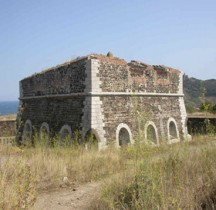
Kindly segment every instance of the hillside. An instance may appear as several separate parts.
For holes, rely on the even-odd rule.
[[[187,75],[184,75],[184,86],[185,102],[186,106],[199,107],[201,103],[203,97],[202,96],[204,92],[205,99],[212,102],[214,104],[216,104],[216,79],[204,80],[203,81],[192,77],[188,77]]]

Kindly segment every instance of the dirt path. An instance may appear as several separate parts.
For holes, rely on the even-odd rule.
[[[35,204],[32,208],[31,210],[82,210],[86,210],[90,207],[92,202],[96,199],[99,192],[99,187],[100,189],[101,182],[93,182],[77,187],[78,188],[63,189],[53,192],[43,193],[38,196]]]

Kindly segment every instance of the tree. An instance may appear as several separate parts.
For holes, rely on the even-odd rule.
[[[207,112],[212,112],[213,106],[211,102],[206,100],[207,101],[202,102],[200,107],[200,111]]]
[[[216,103],[212,108],[212,113],[216,114]]]

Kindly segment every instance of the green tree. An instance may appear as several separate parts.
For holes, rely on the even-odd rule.
[[[216,103],[212,108],[212,113],[216,114]]]
[[[213,106],[211,102],[206,100],[207,101],[202,102],[200,107],[200,111],[207,112],[212,112]]]

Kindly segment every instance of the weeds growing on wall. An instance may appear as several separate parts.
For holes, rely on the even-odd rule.
[[[134,139],[136,139],[136,142],[139,143],[144,141],[145,124],[146,124],[149,119],[151,119],[151,117],[150,113],[143,111],[137,111],[140,110],[140,106],[139,99],[135,96],[131,98],[132,102],[132,109],[135,116],[134,116],[136,128],[137,128],[137,132],[135,133],[134,134]],[[146,138],[145,140],[145,143],[149,143]],[[149,138],[150,139],[151,139],[150,135]]]

